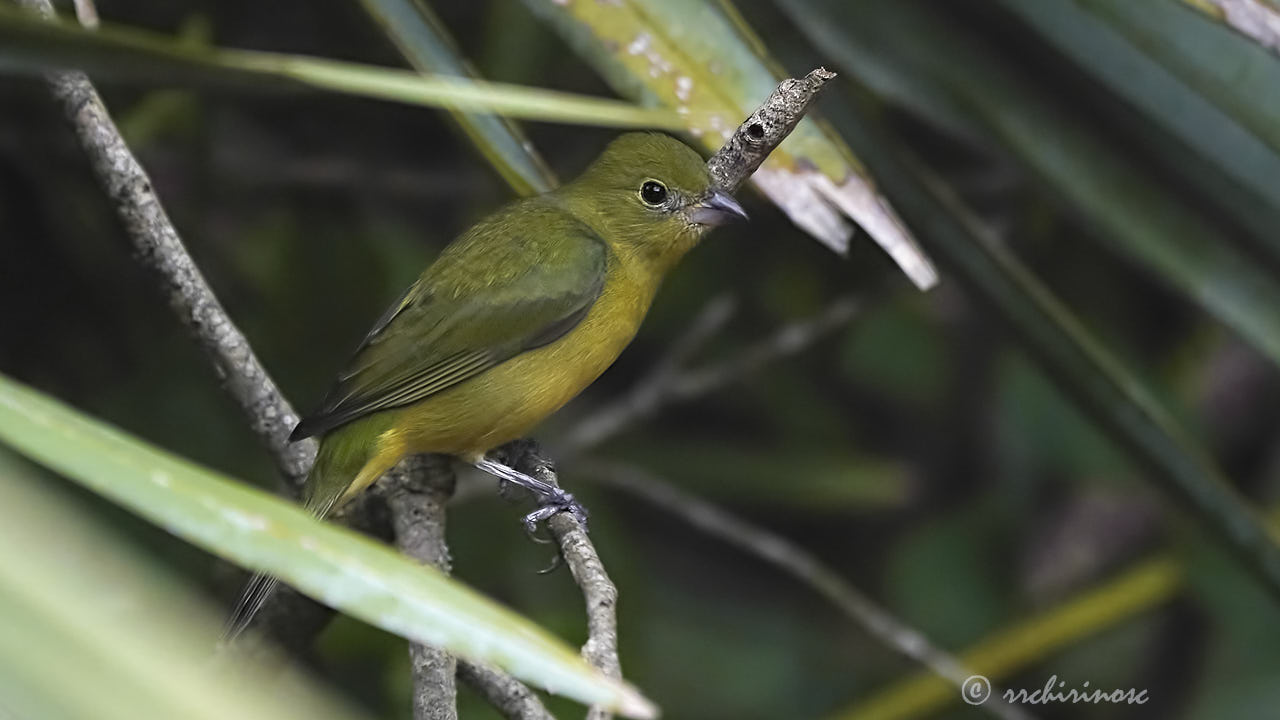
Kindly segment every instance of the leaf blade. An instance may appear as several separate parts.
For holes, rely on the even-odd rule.
[[[360,0],[366,10],[383,28],[412,66],[421,73],[448,76],[478,78],[473,68],[461,56],[454,42],[440,20],[423,0]],[[558,186],[558,180],[525,136],[513,122],[495,115],[458,112],[451,113],[459,126],[484,157],[518,194],[528,195],[546,192]]]
[[[310,57],[263,52],[195,47],[155,34],[105,25],[92,32],[63,23],[43,21],[0,5],[0,72],[15,74],[40,74],[53,69],[91,69],[95,76],[130,82],[196,85],[207,88],[280,92],[321,90],[462,112],[488,112],[532,120],[629,128],[679,129],[685,123],[672,112],[658,108],[642,108],[620,101],[507,84],[474,81],[456,77],[424,76],[414,72]]]
[[[520,617],[431,568],[421,566],[362,536],[315,519],[298,507],[201,468],[89,418],[0,375],[0,438],[15,449],[192,543],[255,570],[271,573],[308,595],[398,635],[506,669],[514,675],[583,702],[608,706],[620,713],[640,717],[653,717],[654,707],[630,686],[597,672],[561,642]]]

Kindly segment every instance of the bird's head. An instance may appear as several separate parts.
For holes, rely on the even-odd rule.
[[[578,214],[606,235],[606,240],[624,250],[657,260],[664,266],[674,263],[709,229],[748,217],[740,204],[728,194],[713,187],[705,162],[697,152],[677,139],[658,133],[627,133],[615,139],[586,171],[563,190]]]

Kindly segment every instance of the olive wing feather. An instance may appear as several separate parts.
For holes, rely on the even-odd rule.
[[[319,412],[301,421],[290,438],[294,440],[320,434],[371,413],[412,404],[459,384],[523,352],[554,342],[579,324],[603,289],[609,252],[606,244],[587,226],[560,213],[550,217],[515,219],[502,217],[477,227],[444,250],[440,257],[375,324],[329,392]]]

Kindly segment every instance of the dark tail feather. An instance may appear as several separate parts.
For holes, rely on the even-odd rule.
[[[370,444],[359,427],[349,425],[325,436],[312,469],[307,478],[303,505],[318,518],[324,518],[328,514],[365,467]],[[248,582],[224,628],[221,644],[230,644],[249,627],[255,616],[271,598],[279,583],[275,577],[257,572]]]

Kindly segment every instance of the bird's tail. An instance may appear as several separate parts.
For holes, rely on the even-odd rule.
[[[370,428],[361,427],[362,423],[357,422],[333,431],[322,439],[315,462],[306,480],[303,501],[303,506],[318,518],[323,518],[347,499],[348,494],[366,487],[389,467],[387,463],[377,462],[375,438],[368,437]],[[279,582],[277,578],[263,573],[255,573],[246,585],[224,628],[222,639],[224,645],[231,643],[249,626],[254,617],[271,597]]]

